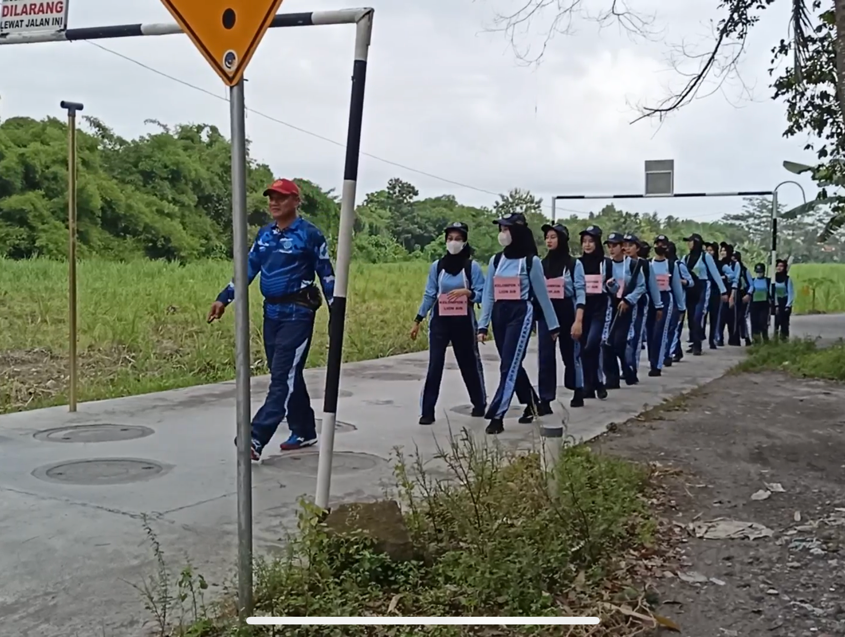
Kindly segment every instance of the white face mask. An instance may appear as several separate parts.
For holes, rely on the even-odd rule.
[[[509,246],[512,242],[512,235],[508,232],[500,232],[498,236],[498,241],[501,246],[505,247]]]
[[[446,248],[449,253],[453,255],[459,254],[463,249],[466,244],[462,241],[446,241]]]

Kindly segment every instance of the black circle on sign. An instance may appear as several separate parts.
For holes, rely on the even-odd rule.
[[[234,10],[229,8],[223,12],[222,19],[222,23],[225,29],[229,30],[233,28],[235,24],[236,20],[236,14]]]

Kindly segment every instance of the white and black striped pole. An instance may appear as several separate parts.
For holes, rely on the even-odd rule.
[[[334,297],[330,308],[329,347],[319,452],[317,482],[315,504],[322,509],[328,509],[331,486],[331,477],[343,348],[346,307],[355,215],[355,203],[360,152],[360,147],[368,53],[371,39],[373,12],[369,11],[357,24],[349,117],[337,249]]]
[[[719,197],[741,197],[772,196],[774,191],[768,190],[762,190],[758,191],[742,191],[714,192],[710,193],[706,192],[673,193],[669,194],[618,194],[596,195],[557,195],[552,200],[598,200],[621,199],[644,199],[667,198],[696,198]]]

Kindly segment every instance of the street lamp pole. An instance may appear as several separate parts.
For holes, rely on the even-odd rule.
[[[778,214],[778,189],[782,186],[789,184],[795,185],[801,190],[804,204],[807,204],[806,194],[802,185],[796,181],[791,180],[787,180],[780,183],[773,189],[772,200],[772,226],[771,249],[771,259],[769,277],[772,282],[776,273],[777,251],[777,236]]]

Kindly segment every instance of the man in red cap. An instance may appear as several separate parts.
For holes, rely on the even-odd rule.
[[[292,181],[279,178],[263,192],[269,201],[269,209],[273,222],[259,230],[248,257],[248,279],[250,283],[261,272],[260,289],[264,299],[264,315],[263,338],[267,362],[272,378],[265,402],[252,420],[252,460],[259,461],[264,448],[270,441],[282,420],[287,419],[292,434],[281,446],[282,451],[298,449],[316,444],[315,418],[303,374],[313,334],[315,314],[323,302],[314,279],[318,277],[329,307],[332,303],[335,279],[326,239],[318,228],[297,214],[301,199],[299,187]],[[226,307],[235,299],[234,281],[219,294],[208,315],[209,322],[222,318]]]

